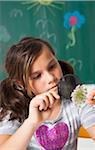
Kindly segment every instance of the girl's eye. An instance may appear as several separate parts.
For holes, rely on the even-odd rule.
[[[40,78],[41,76],[41,74],[39,74],[33,77],[31,78],[35,80],[36,80]]]
[[[56,68],[57,64],[58,63],[55,63],[49,66],[49,70],[52,70]]]

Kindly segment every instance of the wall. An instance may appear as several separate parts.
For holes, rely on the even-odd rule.
[[[63,59],[69,61],[73,66],[77,75],[80,77],[81,81],[87,83],[87,84],[95,82],[95,27],[95,1],[60,1],[55,1],[51,0],[51,2],[47,3],[43,3],[35,1],[29,1],[30,3],[26,1],[0,1],[0,80],[1,80],[6,77],[6,74],[4,68],[4,60],[7,50],[12,44],[16,42],[20,39],[25,36],[31,36],[44,38],[50,42],[55,50],[58,59]],[[67,18],[64,19],[64,17],[68,12],[72,14],[67,14]],[[73,15],[73,19],[68,24],[68,22]],[[76,10],[79,14],[77,15]],[[74,15],[76,15],[75,18],[74,19]]]

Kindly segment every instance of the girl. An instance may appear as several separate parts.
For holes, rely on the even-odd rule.
[[[0,89],[0,150],[27,150],[25,149],[34,150],[70,150],[77,150],[77,140],[79,129],[82,124],[86,128],[93,140],[95,140],[95,106],[87,104],[79,110],[71,101],[64,99],[60,99],[58,92],[58,83],[62,76],[66,74],[74,74],[72,67],[68,63],[59,61],[56,58],[53,50],[51,46],[45,41],[41,39],[32,38],[28,37],[23,39],[18,43],[10,48],[7,54],[5,65],[8,76],[6,79],[1,82]]]

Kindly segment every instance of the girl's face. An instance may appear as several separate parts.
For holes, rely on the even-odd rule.
[[[48,48],[49,47],[44,46],[44,47],[41,53],[36,59],[33,63],[31,69],[31,76],[29,81],[30,85],[31,88],[33,93],[36,95],[47,91],[54,87],[58,84],[58,82],[62,76],[62,71],[60,66],[56,58],[55,57]]]

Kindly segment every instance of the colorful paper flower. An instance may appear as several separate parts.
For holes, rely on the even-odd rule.
[[[66,48],[68,49],[69,47],[74,46],[76,42],[75,35],[76,30],[80,28],[81,26],[85,21],[85,17],[83,15],[79,15],[81,14],[77,11],[72,12],[74,13],[69,12],[64,15],[64,26],[66,29],[70,29],[71,30],[69,34],[68,33],[68,37],[71,41],[67,44]]]

